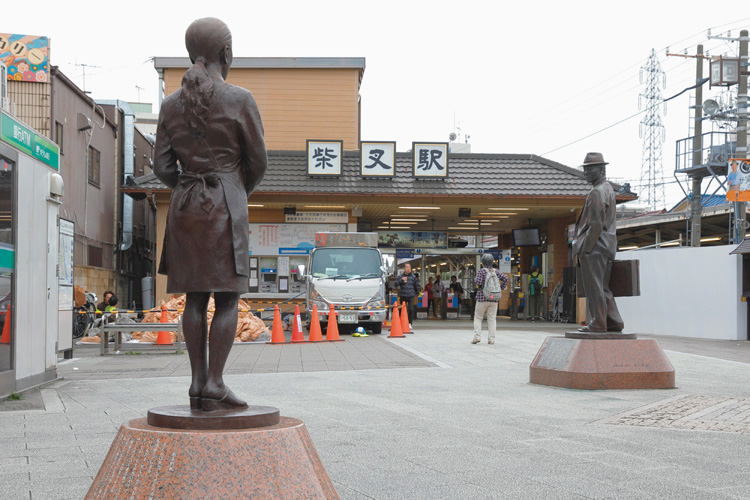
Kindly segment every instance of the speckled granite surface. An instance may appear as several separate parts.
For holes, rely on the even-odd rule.
[[[122,425],[85,499],[249,499],[266,500],[288,498],[321,499],[335,499],[339,498],[317,453],[303,422],[294,418],[281,417],[280,424],[261,428],[225,431],[196,431],[159,428],[148,425],[145,419],[136,419]]]
[[[604,340],[572,339],[560,337],[547,337],[530,366],[530,383],[575,389],[603,390],[614,389],[663,389],[675,387],[675,370],[655,339],[618,340]]]

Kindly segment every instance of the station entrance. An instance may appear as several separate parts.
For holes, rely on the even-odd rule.
[[[390,278],[389,287],[392,291],[396,277],[402,272],[405,264],[410,263],[413,271],[418,276],[422,293],[417,299],[417,319],[468,319],[473,316],[475,292],[474,279],[480,266],[481,255],[485,252],[496,254],[496,258],[501,256],[502,252],[495,248],[402,249],[387,249],[381,249],[384,255],[392,255],[396,270]],[[426,291],[430,283],[436,283],[439,276],[442,287],[441,297],[429,297]],[[501,264],[501,270],[510,276],[510,264],[506,271]],[[504,301],[508,302],[507,293],[503,293]],[[500,309],[506,309],[501,300]],[[391,302],[397,299],[394,293]]]

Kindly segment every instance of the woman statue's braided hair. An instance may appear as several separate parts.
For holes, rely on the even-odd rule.
[[[185,120],[192,135],[199,137],[205,136],[211,101],[215,88],[214,83],[206,68],[206,64],[219,62],[225,48],[231,45],[231,33],[227,25],[218,19],[209,17],[196,20],[188,28],[185,35],[186,48],[193,63],[182,78],[182,91],[181,95]]]

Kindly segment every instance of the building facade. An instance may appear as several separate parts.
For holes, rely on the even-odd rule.
[[[295,273],[296,264],[304,263],[316,231],[378,231],[381,251],[392,255],[399,266],[409,261],[425,284],[429,276],[440,275],[447,284],[453,275],[470,291],[481,253],[492,250],[500,259],[502,270],[510,275],[522,275],[534,264],[544,271],[551,290],[563,278],[563,269],[569,265],[568,227],[575,222],[590,187],[580,171],[534,155],[449,153],[449,143],[417,143],[397,146],[412,152],[396,152],[396,143],[370,143],[360,134],[361,104],[359,89],[364,73],[364,58],[236,58],[226,81],[252,91],[262,114],[269,154],[269,170],[249,201],[251,269],[256,271],[250,278],[248,300],[292,299],[304,290]],[[126,186],[123,191],[155,198],[157,206],[157,253],[161,247],[170,191],[153,176],[143,176],[135,186]],[[156,58],[154,62],[166,95],[176,90],[189,63],[187,58]],[[514,238],[514,229],[535,229],[539,240],[523,247]],[[439,158],[439,176],[421,175],[430,165],[421,161]],[[166,278],[157,276],[156,298],[166,298]],[[315,154],[331,145],[331,163],[323,163]],[[390,166],[378,175],[368,169],[377,163]],[[508,310],[511,302],[505,293],[499,309]],[[636,198],[631,193],[618,195],[619,202]],[[320,172],[321,165],[332,170]]]

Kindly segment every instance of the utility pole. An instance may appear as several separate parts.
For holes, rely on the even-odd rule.
[[[738,102],[738,120],[736,143],[736,157],[744,159],[748,157],[747,145],[748,125],[748,77],[747,73],[750,68],[748,66],[748,30],[742,30],[740,33],[740,52]],[[734,230],[735,244],[737,244],[744,239],[746,232],[746,202],[735,202],[735,226]]]
[[[703,117],[702,106],[702,85],[699,85],[703,79],[703,44],[697,45],[696,70],[696,82],[695,107],[693,146],[693,155],[692,166],[695,167],[702,165],[702,121]],[[699,247],[701,238],[702,197],[702,177],[699,173],[692,178],[691,218],[691,238],[690,245],[693,247]]]

